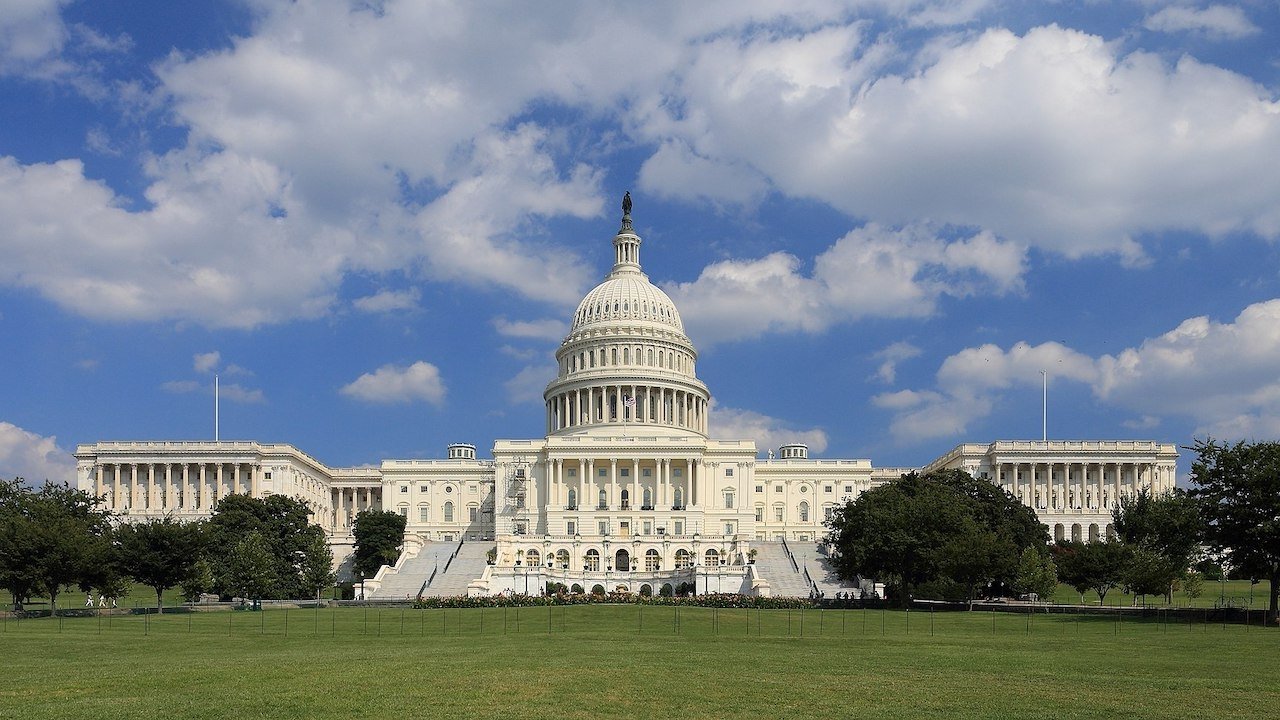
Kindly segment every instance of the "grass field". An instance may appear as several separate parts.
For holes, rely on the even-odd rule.
[[[553,608],[442,610],[355,608],[253,612],[210,612],[5,621],[0,634],[5,660],[0,679],[0,718],[136,718],[519,717],[523,718],[678,717],[1113,717],[1271,717],[1280,697],[1280,674],[1271,671],[1280,655],[1280,631],[1239,625],[1184,624],[1067,616],[879,611],[758,611],[626,606],[578,606]]]

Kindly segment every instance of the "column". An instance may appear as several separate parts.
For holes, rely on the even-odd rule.
[[[616,457],[610,457],[610,470],[607,489],[607,497],[608,505],[611,510],[619,507],[617,495],[618,480],[617,465],[617,461]],[[620,406],[619,417],[621,417],[621,406]]]
[[[118,510],[122,507],[120,496],[122,488],[121,477],[120,478],[121,467],[119,463],[112,463],[113,470],[112,475],[112,501],[111,505],[113,509]]]
[[[95,497],[100,497],[104,495],[104,478],[103,465],[95,461],[95,465],[93,469],[94,477],[94,491]]]

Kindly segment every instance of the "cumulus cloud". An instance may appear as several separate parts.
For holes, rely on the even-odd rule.
[[[568,329],[566,324],[561,320],[550,318],[531,321],[511,321],[499,316],[493,322],[496,331],[503,336],[537,340],[558,341],[563,339]]]
[[[896,367],[899,362],[919,356],[921,353],[921,349],[903,340],[892,344],[874,354],[873,358],[883,360],[877,370],[876,377],[881,381],[887,384],[893,384],[896,378]]]
[[[205,353],[199,353],[193,356],[193,369],[198,373],[206,373],[211,372],[217,369],[221,360],[221,356],[219,351],[212,351]]]
[[[73,483],[75,479],[75,459],[69,452],[59,447],[55,436],[42,436],[5,421],[0,421],[0,478],[9,479],[22,476],[29,484],[39,485],[45,481]]]
[[[1021,290],[1026,250],[985,233],[953,241],[943,240],[928,226],[914,225],[894,230],[871,224],[848,233],[814,260],[812,272],[804,273],[799,257],[779,252],[754,260],[726,260],[707,266],[696,280],[665,288],[680,308],[687,328],[699,345],[759,336],[769,332],[820,332],[834,324],[869,317],[923,317],[935,313],[937,301],[943,296],[964,297],[980,294],[1004,294]]]
[[[68,31],[60,16],[61,8],[70,3],[70,0],[1,0],[0,5],[0,73],[29,65],[57,53],[66,42]]]
[[[439,406],[444,401],[446,389],[437,367],[425,361],[417,361],[408,366],[384,365],[373,372],[364,374],[339,390],[343,395],[367,402],[378,403],[408,403],[416,401],[425,401]]]
[[[1259,33],[1261,29],[1250,21],[1242,8],[1222,5],[1211,5],[1202,9],[1184,5],[1169,5],[1144,18],[1143,26],[1149,30],[1168,33],[1189,32],[1201,33],[1219,39],[1232,39],[1244,37]]]
[[[516,404],[533,403],[541,403],[543,399],[543,393],[548,383],[556,377],[556,367],[552,365],[531,365],[523,368],[513,377],[507,380],[504,385],[509,401]]]
[[[353,301],[354,308],[367,313],[380,313],[416,309],[422,295],[416,287],[401,291],[391,290],[383,290],[371,295],[358,298]]]
[[[1139,430],[1157,427],[1167,415],[1187,418],[1196,424],[1195,433],[1226,439],[1258,439],[1280,435],[1280,327],[1280,298],[1248,306],[1232,322],[1216,322],[1207,317],[1189,318],[1171,331],[1116,354],[1090,357],[1053,341],[1035,345],[1020,342],[1007,350],[992,344],[965,349],[947,358],[936,373],[936,388],[879,394],[872,403],[893,413],[890,430],[901,441],[961,436],[972,422],[987,417],[1007,390],[1041,384],[1041,371],[1047,369],[1051,382],[1066,381],[1087,385],[1098,400],[1135,414],[1124,426]]]
[[[758,451],[762,453],[789,443],[805,443],[815,454],[826,450],[828,443],[827,433],[820,428],[794,429],[785,422],[754,411],[737,409],[718,405],[713,398],[708,418],[710,434],[715,437],[730,439],[754,439]]]

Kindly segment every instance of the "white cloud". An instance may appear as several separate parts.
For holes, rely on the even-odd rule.
[[[1139,52],[1124,55],[1104,38],[1054,26],[1035,28],[1020,36],[1002,29],[937,37],[912,58],[903,47],[883,47],[884,38],[862,39],[854,26],[802,34],[759,34],[747,43],[731,36],[693,45],[667,96],[649,105],[638,130],[659,145],[659,154],[672,142],[691,148],[709,164],[751,167],[783,194],[820,199],[843,211],[885,225],[900,225],[925,218],[935,223],[985,229],[1020,245],[1037,246],[1071,258],[1107,253],[1138,262],[1144,253],[1134,237],[1171,230],[1202,232],[1214,237],[1241,229],[1272,239],[1280,235],[1280,170],[1268,159],[1280,155],[1280,109],[1269,90],[1244,76],[1185,57],[1170,66],[1156,55]],[[909,73],[885,73],[888,58],[910,65]]]
[[[407,403],[420,400],[439,405],[443,403],[446,389],[436,366],[424,361],[418,361],[406,367],[390,364],[382,366],[372,373],[366,373],[341,389],[342,394],[363,401],[377,403]]]
[[[16,477],[23,477],[29,484],[40,485],[45,481],[75,483],[75,459],[69,452],[59,447],[55,436],[43,436],[30,432],[8,422],[0,421],[0,478],[11,480]]]
[[[161,388],[166,392],[173,394],[185,394],[200,391],[204,386],[204,384],[193,380],[175,380],[162,383]]]
[[[221,360],[220,352],[215,351],[204,353],[200,353],[193,356],[193,369],[198,373],[207,373],[217,369]]]
[[[493,319],[495,330],[501,335],[509,337],[553,341],[558,341],[564,338],[568,329],[566,323],[561,320],[550,318],[531,321],[510,321],[502,317]]]
[[[758,201],[768,189],[768,184],[764,177],[750,168],[740,164],[725,163],[698,156],[683,143],[666,141],[658,151],[644,162],[639,172],[639,188],[657,197],[675,197],[688,200],[701,199],[745,205]]]
[[[941,296],[965,297],[977,294],[1003,294],[1021,290],[1026,251],[984,233],[949,242],[939,238],[929,227],[916,225],[894,230],[871,224],[847,234],[815,259],[812,273],[804,274],[798,257],[778,252],[756,260],[725,260],[706,267],[695,281],[665,288],[680,308],[690,335],[703,347],[721,341],[755,337],[770,332],[820,332],[837,323],[868,317],[921,317],[933,314]]]
[[[1190,318],[1169,332],[1114,355],[1089,357],[1053,341],[1034,346],[1021,342],[1006,350],[990,344],[963,350],[945,359],[937,373],[936,389],[885,393],[872,398],[875,405],[893,412],[890,430],[901,441],[964,435],[970,423],[988,416],[1006,390],[1038,386],[1042,381],[1040,370],[1048,370],[1050,384],[1063,380],[1087,385],[1099,401],[1135,413],[1124,425],[1137,431],[1158,427],[1166,416],[1186,417],[1196,424],[1195,433],[1229,440],[1266,438],[1280,435],[1280,309],[1280,298],[1248,306],[1231,322],[1216,322],[1206,317]]]
[[[246,404],[259,404],[265,402],[265,397],[263,391],[258,389],[247,388],[237,383],[223,383],[219,385],[219,393],[220,397],[235,402]]]
[[[522,369],[513,377],[503,383],[509,399],[513,404],[538,403],[543,402],[543,393],[548,383],[556,377],[556,369],[554,365],[532,365]]]
[[[368,313],[378,313],[417,309],[421,294],[417,288],[411,288],[407,290],[400,291],[392,290],[383,290],[371,295],[354,299],[353,304],[357,310]]]
[[[827,433],[819,428],[800,430],[792,428],[785,422],[754,411],[731,408],[719,405],[713,399],[708,417],[710,434],[715,437],[730,439],[749,439],[755,441],[758,452],[763,453],[789,443],[805,443],[815,454],[826,450],[828,443]]]
[[[892,344],[874,354],[874,358],[883,361],[877,370],[876,377],[886,384],[893,384],[896,378],[896,367],[899,362],[919,356],[922,351],[917,347],[905,341],[900,341]]]
[[[1222,5],[1211,5],[1203,9],[1182,5],[1171,5],[1163,8],[1145,18],[1143,23],[1144,27],[1150,30],[1169,33],[1184,32],[1194,32],[1220,39],[1236,39],[1256,34],[1262,31],[1249,20],[1242,8]]]
[[[68,32],[60,16],[61,7],[70,4],[70,0],[0,0],[0,73],[44,59],[58,52],[67,40]]]

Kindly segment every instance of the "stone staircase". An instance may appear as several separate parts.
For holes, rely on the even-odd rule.
[[[834,598],[837,592],[851,593],[855,597],[862,596],[859,582],[842,580],[837,573],[819,544],[814,542],[788,541],[787,545],[790,549],[802,571],[806,569],[817,590],[827,598]]]
[[[469,541],[464,543],[450,562],[449,557],[457,546],[450,543],[448,551],[441,555],[437,574],[422,591],[422,596],[439,596],[444,597],[466,595],[469,584],[483,575],[487,564],[488,552],[496,546],[491,541]],[[430,574],[423,577],[424,582]]]
[[[384,600],[415,599],[420,589],[435,568],[442,567],[449,556],[456,547],[456,543],[428,543],[422,547],[417,556],[404,561],[396,572],[385,572],[382,585],[377,591],[369,593],[369,599]]]
[[[755,541],[751,546],[758,551],[755,560],[757,574],[762,579],[769,582],[772,595],[776,597],[809,597],[812,589],[802,574],[792,564],[781,541]],[[797,557],[797,563],[801,559]]]

